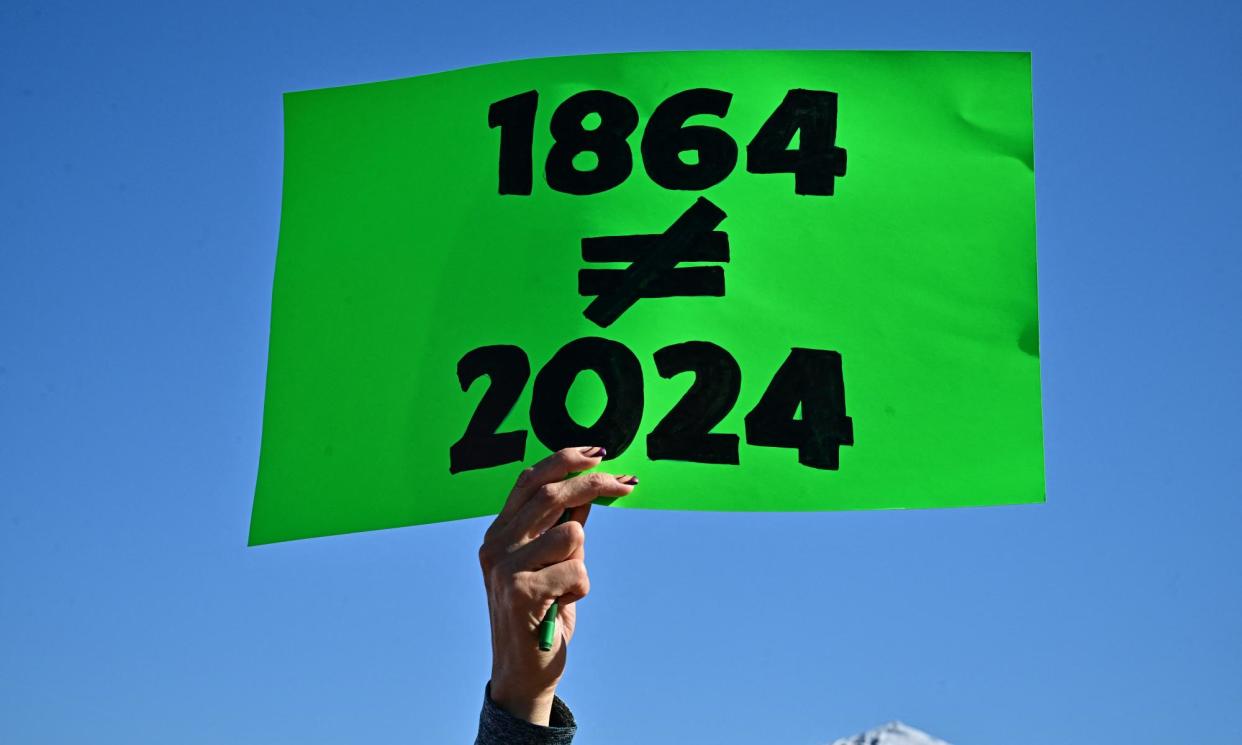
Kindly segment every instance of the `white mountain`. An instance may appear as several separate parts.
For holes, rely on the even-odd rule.
[[[831,745],[950,745],[944,741],[933,737],[921,731],[899,722],[891,722],[877,728],[855,736],[834,741]]]

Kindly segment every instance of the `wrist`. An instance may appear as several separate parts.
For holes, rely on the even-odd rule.
[[[555,687],[537,690],[530,690],[523,686],[515,686],[500,677],[493,677],[489,687],[489,695],[493,703],[513,716],[536,725],[549,726],[555,693]]]

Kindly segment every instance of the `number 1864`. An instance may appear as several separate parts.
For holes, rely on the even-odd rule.
[[[588,90],[570,96],[554,110],[549,124],[553,142],[544,164],[545,181],[552,190],[575,195],[588,195],[608,191],[626,181],[634,166],[629,138],[637,128],[640,115],[631,100],[605,90]],[[718,89],[696,88],[674,93],[655,108],[643,129],[640,147],[643,166],[653,183],[670,190],[704,190],[722,181],[733,171],[738,159],[738,147],[733,137],[718,127],[685,124],[694,115],[727,116],[733,94]],[[834,178],[846,175],[846,150],[836,146],[838,95],[834,92],[792,88],[746,146],[746,171],[757,174],[794,173],[794,192],[803,195],[833,195]],[[531,195],[533,178],[533,140],[539,93],[532,90],[495,102],[489,107],[488,126],[500,129],[499,194]],[[594,154],[593,166],[577,162],[582,153]],[[795,134],[800,135],[797,148],[789,148]]]

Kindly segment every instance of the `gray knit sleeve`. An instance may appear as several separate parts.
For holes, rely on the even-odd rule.
[[[576,723],[567,705],[558,697],[554,698],[548,727],[536,725],[513,716],[499,707],[490,699],[490,682],[486,689],[475,745],[570,745],[576,732]]]

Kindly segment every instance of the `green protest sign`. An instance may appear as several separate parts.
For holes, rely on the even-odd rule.
[[[733,52],[617,54],[518,61],[393,81],[288,94],[285,98],[285,176],[261,454],[250,541],[260,543],[477,516],[497,511],[521,466],[570,445],[605,445],[612,473],[637,473],[643,482],[623,506],[691,510],[828,510],[979,505],[1042,501],[1044,488],[1039,377],[1030,63],[1025,53]]]

